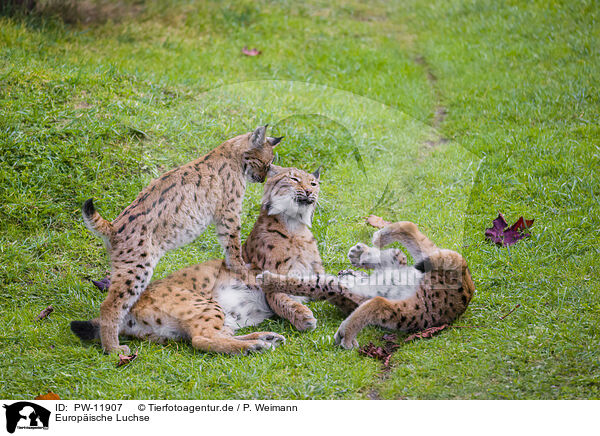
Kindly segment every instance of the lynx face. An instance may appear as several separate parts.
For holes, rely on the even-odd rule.
[[[265,180],[269,171],[270,166],[274,158],[273,148],[280,142],[283,137],[266,137],[263,143],[260,142],[260,138],[256,138],[253,133],[249,135],[249,140],[252,145],[250,149],[243,154],[242,159],[242,163],[245,179],[251,183],[263,183]]]
[[[311,174],[294,168],[284,168],[272,165],[269,174],[269,179],[265,187],[265,191],[262,203],[266,205],[269,215],[274,215],[281,214],[292,221],[297,221],[310,227],[312,223],[312,219],[318,198],[320,188],[319,183],[320,169]]]

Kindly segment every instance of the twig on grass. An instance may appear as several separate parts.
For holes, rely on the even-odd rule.
[[[409,342],[415,339],[431,338],[432,336],[445,329],[449,327],[448,323],[443,325],[435,327],[431,327],[416,333],[412,334],[403,340],[405,341],[403,342]]]
[[[521,306],[519,305],[521,304],[517,304],[514,308],[504,315],[500,317],[500,320],[502,320],[506,318],[506,317],[512,313]]]

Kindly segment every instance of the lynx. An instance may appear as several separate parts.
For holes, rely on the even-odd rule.
[[[271,165],[263,196],[261,212],[243,248],[244,261],[250,263],[253,273],[243,274],[230,270],[222,260],[214,260],[182,269],[161,280],[152,281],[120,325],[120,333],[127,335],[158,341],[169,339],[190,339],[194,347],[200,350],[224,353],[244,353],[272,348],[284,342],[282,335],[271,332],[258,332],[242,336],[234,336],[234,332],[239,328],[258,324],[275,313],[289,320],[299,331],[316,328],[316,322],[310,309],[285,294],[273,293],[266,298],[253,276],[267,267],[282,274],[293,273],[324,273],[316,241],[309,229],[319,193],[319,170],[312,174],[293,168],[283,168]],[[70,325],[75,334],[84,340],[98,338],[100,319],[89,321],[75,321]],[[343,298],[335,294],[332,301],[344,304]],[[358,304],[350,302],[353,308]]]
[[[407,331],[416,331],[451,323],[465,311],[474,293],[475,289],[467,263],[461,255],[453,251],[439,248],[431,241],[411,222],[398,222],[389,225],[374,234],[372,248],[360,243],[351,248],[348,255],[350,261],[355,267],[373,269],[374,273],[370,275],[359,272],[342,273],[339,277],[322,275],[299,277],[289,277],[265,271],[257,277],[264,292],[277,294],[282,292],[321,299],[337,295],[349,301],[358,302],[358,306],[341,324],[334,337],[335,342],[344,348],[350,349],[358,346],[357,335],[366,325],[375,325],[386,328]],[[406,257],[400,250],[382,248],[398,240],[406,247],[416,263],[412,266],[407,266]]]
[[[116,351],[128,353],[128,347],[119,345],[118,329],[126,314],[149,283],[155,267],[165,252],[187,244],[203,233],[209,224],[214,223],[219,240],[226,253],[226,264],[235,271],[242,271],[245,267],[241,254],[240,233],[240,212],[247,182],[263,182],[273,158],[273,149],[283,138],[266,137],[266,126],[261,126],[254,131],[228,140],[202,157],[170,171],[150,183],[138,196],[112,223],[101,217],[94,207],[92,199],[85,201],[83,208],[83,218],[88,229],[103,239],[108,250],[111,263],[111,284],[106,298],[100,308],[100,333],[103,349],[108,353]]]

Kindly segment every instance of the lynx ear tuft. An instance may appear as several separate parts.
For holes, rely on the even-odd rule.
[[[322,165],[321,165],[312,173],[314,177],[318,180],[320,179],[320,174],[322,167]]]
[[[267,129],[268,124],[267,124],[263,126],[259,126],[252,134],[250,139],[252,147],[254,148],[258,148],[263,146],[265,141],[266,127]]]
[[[273,147],[274,147],[279,144],[284,137],[285,136],[280,136],[282,137],[269,137],[267,138],[267,142]]]

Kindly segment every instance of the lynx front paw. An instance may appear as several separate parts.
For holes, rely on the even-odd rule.
[[[273,274],[270,272],[266,270],[262,272],[258,274],[257,273],[256,279],[260,281],[265,281],[269,279]]]
[[[276,282],[275,277],[278,275],[268,271],[264,271],[256,276],[256,281],[262,288],[263,292],[267,293],[276,291]]]
[[[343,348],[349,350],[354,348],[358,348],[359,345],[356,339],[348,337],[346,331],[346,327],[343,322],[338,329],[334,336],[334,341],[336,345],[340,345]]]
[[[264,285],[269,284],[269,283],[274,281],[276,277],[280,276],[279,275],[266,270],[256,276],[256,280]]]
[[[240,259],[232,259],[230,258],[226,255],[225,263],[228,269],[233,272],[236,273],[243,274],[248,273],[249,269],[252,265],[246,263]]]

